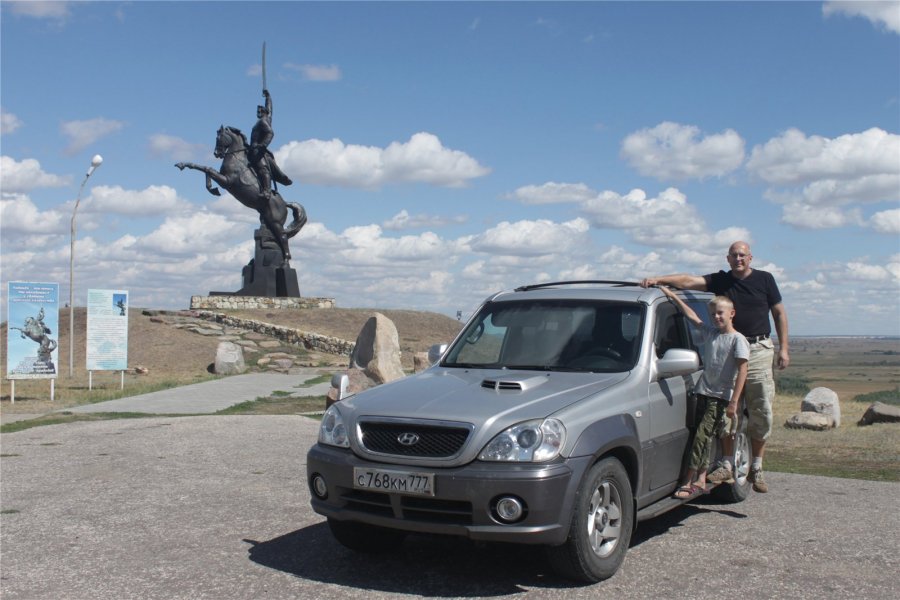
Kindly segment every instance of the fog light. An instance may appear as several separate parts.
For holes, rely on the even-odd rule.
[[[524,507],[522,501],[515,497],[507,496],[499,499],[495,505],[495,511],[498,518],[502,521],[508,523],[513,523],[521,519],[524,513]]]
[[[325,499],[327,496],[327,488],[326,483],[323,477],[319,474],[314,474],[311,481],[311,488],[314,494],[320,499]]]

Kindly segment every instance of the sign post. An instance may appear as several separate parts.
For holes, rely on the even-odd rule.
[[[89,289],[88,293],[87,308],[87,333],[86,366],[89,373],[89,388],[92,388],[92,373],[96,370],[122,371],[120,388],[124,388],[124,372],[127,368],[128,332],[128,292],[123,290],[103,290]]]
[[[7,305],[8,310],[7,319],[8,324],[7,341],[7,377],[12,383],[12,391],[11,399],[14,399],[14,379],[51,379],[50,400],[54,401],[58,355],[59,283],[9,282],[8,284]]]

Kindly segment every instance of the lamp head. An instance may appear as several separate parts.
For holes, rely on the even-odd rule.
[[[87,176],[90,176],[96,168],[102,164],[103,160],[102,156],[98,154],[92,158],[91,162],[91,166],[87,172]]]

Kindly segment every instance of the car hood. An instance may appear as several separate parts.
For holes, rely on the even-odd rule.
[[[510,426],[522,421],[547,417],[571,404],[614,385],[627,377],[629,373],[584,373],[470,369],[434,367],[421,373],[367,390],[341,401],[339,409],[349,425],[360,418],[370,417],[452,421],[470,424],[475,427],[466,454],[470,454],[473,445],[478,449],[495,435]]]

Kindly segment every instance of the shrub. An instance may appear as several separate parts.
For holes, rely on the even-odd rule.
[[[810,392],[810,383],[809,379],[801,375],[788,375],[782,374],[775,377],[776,389],[777,394],[804,396]]]
[[[879,402],[893,405],[900,406],[900,388],[892,390],[886,390],[857,395],[852,399],[857,402],[870,403]]]

